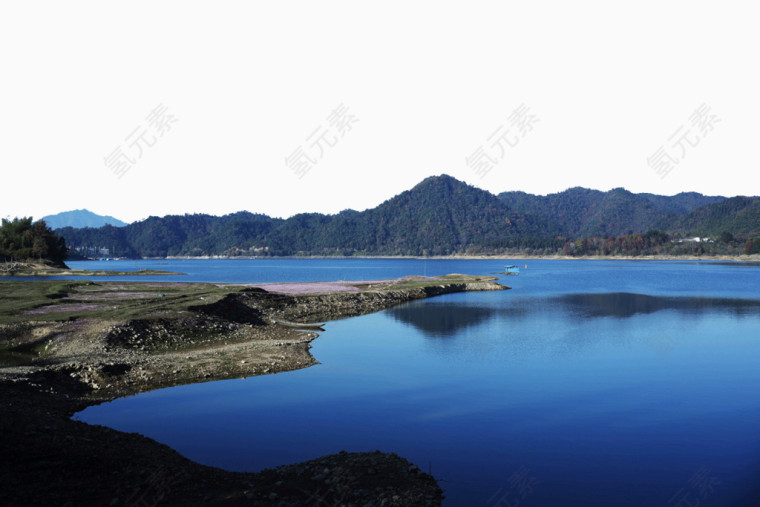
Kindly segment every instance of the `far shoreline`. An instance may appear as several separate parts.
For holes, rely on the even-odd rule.
[[[326,259],[343,260],[420,260],[424,261],[461,260],[495,260],[507,262],[538,260],[591,261],[669,261],[692,262],[728,262],[748,265],[760,263],[760,253],[746,256],[717,255],[713,256],[670,256],[666,255],[648,256],[585,256],[581,257],[565,256],[537,256],[525,255],[505,256],[477,255],[423,256],[256,256],[188,256],[148,257],[140,259],[118,259],[127,262],[185,260],[263,260],[267,259],[278,260],[288,259],[299,260],[322,260]],[[116,269],[74,269],[70,267],[62,268],[31,264],[13,272],[0,272],[0,281],[4,278],[65,277],[84,277],[123,276],[128,277],[185,275],[185,273],[173,271],[146,269],[127,271]],[[70,261],[71,262],[105,262],[91,259]]]
[[[557,255],[545,256],[517,254],[508,256],[500,255],[457,255],[435,256],[406,256],[402,255],[394,256],[371,255],[363,256],[300,256],[296,255],[290,256],[183,256],[147,257],[140,259],[122,259],[132,261],[151,260],[228,260],[297,259],[301,260],[316,259],[331,259],[342,260],[355,259],[370,260],[374,259],[383,260],[401,259],[406,260],[502,260],[506,261],[513,260],[643,260],[711,261],[752,262],[760,262],[760,254],[744,255],[682,256],[668,255],[638,256],[563,256]]]

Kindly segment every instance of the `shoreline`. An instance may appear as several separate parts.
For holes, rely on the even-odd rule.
[[[169,271],[143,269],[135,271],[84,270],[72,269],[67,266],[63,267],[51,266],[43,263],[29,262],[20,263],[12,270],[0,270],[0,280],[4,277],[35,277],[58,276],[91,276],[95,277],[106,276],[159,276],[184,275],[184,273]]]
[[[28,309],[0,311],[0,348],[26,354],[13,365],[0,366],[0,401],[4,415],[0,424],[0,444],[4,450],[0,478],[6,486],[0,494],[0,503],[11,505],[57,503],[126,505],[125,490],[141,490],[158,473],[167,484],[158,494],[170,504],[202,503],[221,504],[296,505],[317,501],[363,504],[385,498],[388,505],[440,505],[443,493],[434,478],[399,456],[377,452],[333,454],[307,462],[255,473],[230,472],[197,464],[164,445],[137,434],[128,434],[70,419],[85,407],[130,395],[171,386],[297,370],[317,363],[309,351],[316,332],[294,328],[292,324],[328,321],[377,311],[408,301],[454,292],[507,289],[489,277],[447,276],[430,278],[413,276],[393,280],[262,285],[186,284],[179,282],[72,282],[62,289],[52,281],[0,282],[4,297],[0,308],[20,289],[36,288],[46,296],[52,286],[66,293],[50,305],[46,300],[28,302]],[[315,471],[329,471],[317,482]],[[366,469],[385,471],[367,477]],[[109,301],[109,308],[98,307],[101,301]]]
[[[369,260],[373,259],[384,260],[402,259],[423,260],[507,260],[517,259],[534,260],[669,260],[707,261],[760,262],[760,254],[744,255],[689,256],[685,255],[676,256],[668,255],[638,256],[562,256],[558,255],[546,256],[517,254],[512,256],[494,255],[458,255],[436,256],[308,256],[184,256],[148,257],[138,260],[228,260],[297,259],[301,260],[316,259],[334,259],[338,260],[359,259]]]
[[[185,273],[156,270],[123,271],[99,270],[88,270],[63,269],[59,270],[25,271],[10,274],[1,272],[0,277],[6,277],[10,278],[17,277],[25,277],[29,278],[38,277],[61,276],[96,277],[113,276],[162,276],[185,275]]]

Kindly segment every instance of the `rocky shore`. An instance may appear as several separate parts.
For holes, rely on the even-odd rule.
[[[399,456],[379,452],[335,454],[304,463],[253,473],[235,473],[196,464],[168,447],[140,435],[121,432],[72,420],[70,416],[88,406],[153,389],[190,383],[253,376],[304,368],[316,362],[309,352],[311,342],[317,335],[308,324],[378,311],[403,302],[452,292],[505,289],[490,277],[451,275],[436,278],[410,277],[394,280],[303,284],[233,285],[121,282],[0,282],[0,450],[0,505],[193,505],[197,504],[252,505],[440,505],[443,493],[434,478]]]

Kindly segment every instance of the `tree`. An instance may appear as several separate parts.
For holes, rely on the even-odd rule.
[[[64,267],[63,261],[66,259],[68,251],[64,239],[59,237],[42,221],[32,223],[32,217],[16,218],[12,220],[3,219],[0,228],[0,258],[4,261],[17,260],[15,261],[34,260],[45,261],[54,265]]]

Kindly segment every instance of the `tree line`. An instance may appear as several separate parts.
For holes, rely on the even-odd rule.
[[[64,238],[60,237],[46,225],[44,221],[33,222],[32,217],[10,219],[3,219],[0,228],[0,259],[5,262],[20,261],[44,261],[56,265],[62,265],[68,254],[68,250]]]
[[[536,255],[664,255],[739,254],[756,251],[760,239],[754,239],[760,232],[760,198],[735,198],[709,197],[693,193],[664,196],[631,193],[621,188],[605,192],[577,188],[546,196],[534,196],[523,193],[506,193],[499,196],[443,175],[425,179],[421,183],[374,208],[359,212],[350,209],[334,215],[303,213],[284,219],[244,212],[219,217],[201,214],[154,217],[122,227],[105,226],[97,229],[58,229],[69,245],[79,248],[108,248],[111,256],[133,258],[180,256],[318,256],[397,255],[430,256],[465,254],[497,254],[515,252]],[[712,242],[697,242],[688,240],[691,235],[710,237]],[[737,235],[729,241],[719,240],[723,230]]]

